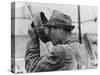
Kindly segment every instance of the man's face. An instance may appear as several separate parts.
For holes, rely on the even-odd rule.
[[[63,38],[62,33],[62,29],[58,28],[54,28],[52,27],[47,29],[50,30],[48,32],[48,36],[51,40],[54,45],[60,44],[62,40],[62,36]]]
[[[41,37],[42,41],[46,43],[46,42],[50,41],[54,44],[53,45],[61,44],[64,36],[62,34],[63,29],[59,28],[51,27],[41,27],[39,31],[40,33],[40,39]],[[42,39],[42,38],[43,38],[44,39]]]

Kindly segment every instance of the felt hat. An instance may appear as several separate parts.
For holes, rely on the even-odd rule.
[[[51,15],[50,19],[49,20],[46,24],[42,24],[44,25],[42,26],[53,27],[63,28],[69,31],[71,31],[76,27],[72,25],[72,22],[71,17],[57,10],[54,10]]]

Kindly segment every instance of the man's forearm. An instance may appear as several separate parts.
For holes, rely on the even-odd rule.
[[[25,58],[25,68],[27,72],[31,72],[31,71],[33,68],[35,63],[40,57],[40,46],[39,37],[37,33],[35,28],[32,29],[34,30],[28,30],[28,33],[31,39],[27,44]]]

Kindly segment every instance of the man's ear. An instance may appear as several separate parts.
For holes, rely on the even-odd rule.
[[[45,43],[49,41],[50,41],[50,37],[48,36],[49,30],[45,27],[40,27],[39,30],[39,36],[41,40]]]
[[[45,16],[44,12],[40,12],[40,16],[41,18],[42,24],[46,24],[48,21],[47,17]]]

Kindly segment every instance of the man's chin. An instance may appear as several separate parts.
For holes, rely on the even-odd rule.
[[[52,45],[57,45],[57,42],[50,41],[54,44]]]
[[[53,45],[61,44],[61,42],[57,41],[52,43],[54,44]]]

